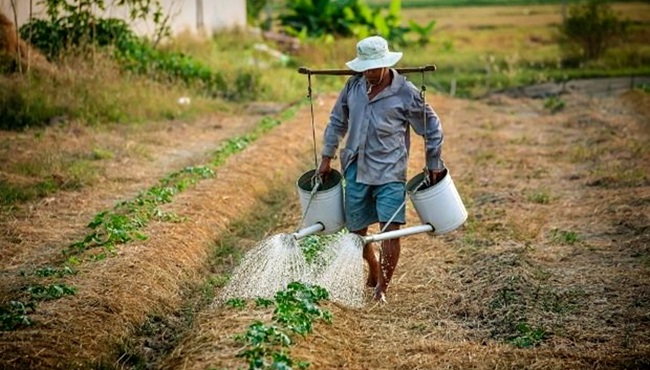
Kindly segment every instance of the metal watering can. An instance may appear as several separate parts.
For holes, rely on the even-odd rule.
[[[379,233],[362,237],[364,244],[428,232],[432,232],[438,235],[450,232],[461,226],[467,220],[467,212],[448,171],[446,171],[443,179],[431,186],[427,182],[427,173],[421,173],[411,179],[406,186],[407,192],[414,206],[422,224],[397,230]],[[325,183],[321,182],[315,174],[317,170],[310,170],[301,175],[296,184],[299,192],[303,217],[302,224],[307,226],[291,234],[297,240],[313,234],[331,234],[340,231],[345,225],[342,179],[340,172],[333,170]]]

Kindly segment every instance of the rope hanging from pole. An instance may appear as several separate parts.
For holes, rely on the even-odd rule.
[[[308,96],[310,103],[311,120],[312,134],[313,144],[314,164],[314,168],[318,170],[318,158],[317,151],[316,136],[314,112],[312,89],[311,73],[308,73]]]
[[[421,79],[422,83],[420,92],[420,96],[422,100],[422,109],[423,129],[424,133],[423,135],[424,141],[423,139],[424,145],[424,169],[425,181],[428,186],[429,184],[429,179],[427,165],[427,147],[428,149],[427,140],[427,128],[426,105],[426,94],[425,75],[423,70],[421,73]]]

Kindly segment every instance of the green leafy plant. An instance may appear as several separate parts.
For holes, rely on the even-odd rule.
[[[256,71],[242,69],[236,72],[233,80],[228,82],[220,72],[215,72],[189,55],[181,53],[159,49],[157,40],[153,41],[137,36],[126,21],[113,18],[99,18],[93,13],[92,8],[105,9],[104,0],[80,0],[70,2],[55,0],[46,0],[48,19],[36,19],[22,26],[20,30],[21,36],[37,47],[51,59],[55,59],[64,51],[75,48],[84,48],[89,46],[112,47],[114,55],[125,71],[146,75],[161,81],[183,82],[188,86],[197,88],[208,96],[224,98],[230,100],[253,100],[264,90],[259,75]],[[131,19],[152,19],[159,29],[156,34],[168,34],[159,2],[155,0],[120,0],[113,5],[130,8]]]
[[[327,311],[321,309],[318,304],[320,301],[328,299],[329,293],[322,287],[309,285],[298,282],[292,282],[283,290],[276,293],[273,301],[259,298],[256,301],[258,307],[268,307],[275,304],[271,323],[264,323],[260,321],[256,321],[250,325],[245,333],[236,336],[235,340],[244,344],[244,348],[238,352],[237,357],[244,358],[248,363],[250,369],[289,369],[295,367],[304,369],[310,366],[308,362],[293,360],[287,351],[288,347],[294,343],[293,336],[297,334],[303,337],[312,332],[314,320],[322,320],[331,324],[331,314]]]
[[[31,296],[32,300],[38,301],[58,299],[67,295],[74,295],[76,292],[76,288],[63,284],[39,285],[26,286],[25,291]]]
[[[248,134],[229,139],[216,150],[213,155],[212,164],[215,166],[219,166],[223,164],[228,157],[245,149],[251,143],[258,139],[262,135],[274,127],[280,124],[281,121],[268,117],[264,117],[254,131]]]
[[[46,53],[51,57],[56,57],[64,48],[92,45],[102,46],[119,43],[124,38],[131,38],[133,34],[125,21],[114,19],[103,19],[99,17],[97,10],[106,10],[107,5],[105,0],[43,0],[42,2],[46,9],[47,18],[34,20],[21,27],[21,37],[27,39]],[[169,34],[169,29],[164,20],[162,6],[158,0],[119,0],[110,2],[111,6],[126,9],[131,20],[151,20],[157,28],[156,34],[163,35]]]
[[[534,328],[530,327],[527,323],[523,322],[517,324],[516,328],[519,334],[508,339],[508,342],[518,347],[523,348],[528,348],[533,347],[537,345],[543,341],[546,337],[545,331],[541,328]]]
[[[361,38],[373,35],[379,35],[390,41],[405,44],[405,36],[410,29],[401,26],[401,0],[391,0],[387,13],[381,8],[371,8],[362,0],[333,1],[327,0],[294,0],[286,2],[286,9],[279,17],[280,22],[288,33],[300,37],[319,37],[330,36],[339,37],[354,36]]]
[[[246,0],[246,6],[247,22],[252,25],[259,25],[260,15],[262,11],[267,4],[268,0]],[[265,25],[264,24],[265,28],[269,25]]]
[[[556,113],[564,109],[566,105],[565,101],[560,98],[556,96],[550,96],[544,100],[544,108],[549,110],[552,113]]]
[[[39,268],[30,273],[25,272],[21,272],[21,276],[27,276],[50,277],[54,277],[63,278],[63,277],[76,274],[76,273],[70,266],[66,266],[59,268],[48,266]]]
[[[409,21],[410,30],[418,35],[417,43],[422,46],[428,44],[430,40],[430,35],[434,28],[436,24],[435,20],[430,21],[425,27],[412,20]]]
[[[35,323],[29,318],[29,314],[34,311],[35,303],[33,302],[24,303],[20,301],[10,301],[4,305],[0,305],[0,330],[5,331],[14,330],[21,327],[31,326]]]
[[[312,263],[316,261],[328,244],[339,237],[341,236],[337,234],[329,234],[327,235],[310,235],[306,237],[299,240],[299,245],[305,258],[308,263]]]
[[[274,301],[272,300],[267,299],[259,297],[257,299],[256,297],[255,303],[256,307],[260,307],[265,308],[272,306],[274,303]]]
[[[160,180],[159,184],[138,195],[135,199],[118,203],[112,211],[105,211],[98,213],[88,225],[91,230],[83,239],[68,246],[65,253],[71,255],[96,247],[103,247],[109,252],[113,252],[116,245],[130,242],[136,240],[144,240],[148,237],[139,231],[147,226],[150,220],[155,219],[166,221],[176,221],[179,217],[161,211],[157,206],[172,202],[173,196],[202,179],[214,177],[214,170],[204,166],[187,167],[180,171],[172,173]]]
[[[224,303],[229,307],[242,309],[246,307],[246,301],[242,299],[238,298],[233,298],[228,300]]]

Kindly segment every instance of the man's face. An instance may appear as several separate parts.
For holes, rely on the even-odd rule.
[[[368,81],[369,82],[374,85],[379,83],[381,80],[384,73],[387,68],[376,68],[374,69],[370,69],[363,72],[363,74]]]

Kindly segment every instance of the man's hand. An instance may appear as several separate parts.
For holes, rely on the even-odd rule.
[[[323,156],[319,167],[317,171],[318,177],[319,175],[324,183],[326,179],[331,171],[331,165],[330,167],[331,158],[326,156]]]
[[[429,170],[429,181],[430,185],[433,185],[437,183],[443,179],[446,173],[446,169],[437,169],[435,170]]]

